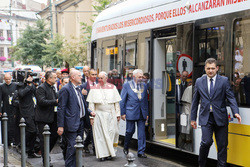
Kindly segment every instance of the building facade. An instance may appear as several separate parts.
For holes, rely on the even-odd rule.
[[[32,26],[34,24],[38,17],[37,18],[36,12],[41,10],[43,5],[32,0],[26,0],[24,4],[21,0],[13,0],[9,1],[5,0],[0,0],[1,7],[0,8],[0,62],[2,69],[5,68],[10,68],[20,63],[20,61],[12,62],[11,59],[11,55],[10,48],[11,46],[16,44],[17,40],[17,39],[21,37],[23,31],[26,27],[28,25]],[[27,3],[28,5],[25,4]]]
[[[52,28],[53,34],[59,34],[65,37],[65,40],[70,41],[74,40],[78,40],[83,41],[83,36],[87,34],[83,34],[82,29],[83,27],[81,23],[85,23],[90,26],[93,24],[93,20],[95,19],[95,14],[98,14],[93,7],[93,5],[97,5],[95,0],[61,0],[57,1],[53,0],[52,4],[50,9],[50,5],[49,0],[45,9],[38,13],[41,17],[42,18],[46,20],[48,25]],[[90,56],[87,56],[87,63],[89,66],[90,62]],[[112,0],[115,1],[117,0]],[[88,51],[89,53],[89,48]]]

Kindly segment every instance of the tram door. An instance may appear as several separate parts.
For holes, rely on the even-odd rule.
[[[176,39],[175,35],[170,37],[160,38],[154,40],[154,75],[153,106],[154,133],[154,140],[161,143],[171,145],[175,147],[176,143],[176,110],[175,112],[176,106],[175,100],[176,70]]]

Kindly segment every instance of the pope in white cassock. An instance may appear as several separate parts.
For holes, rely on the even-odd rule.
[[[100,72],[99,75],[98,84],[92,87],[91,88],[87,98],[87,102],[89,102],[89,109],[95,113],[96,113],[95,117],[91,119],[91,123],[93,127],[93,135],[95,147],[96,155],[97,159],[98,158],[102,161],[111,159],[116,156],[116,149],[118,145],[119,133],[118,124],[120,120],[120,108],[119,101],[121,101],[121,98],[118,92],[116,87],[112,84],[108,83],[107,82],[108,77],[106,72]]]

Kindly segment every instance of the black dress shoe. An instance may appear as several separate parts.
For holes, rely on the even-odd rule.
[[[129,149],[123,149],[124,154],[127,155],[129,151],[127,150]]]
[[[105,158],[107,159],[105,160],[112,160],[112,157],[110,156]]]
[[[41,158],[41,155],[39,155],[35,153],[30,153],[32,154],[28,154],[28,158]]]
[[[100,161],[105,161],[105,158],[100,158]]]
[[[148,157],[144,154],[138,154],[138,157],[141,158],[146,158]]]

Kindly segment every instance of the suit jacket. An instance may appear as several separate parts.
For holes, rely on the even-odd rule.
[[[195,84],[194,92],[193,96],[191,112],[191,119],[192,121],[196,121],[199,101],[201,100],[201,102],[199,114],[199,124],[202,126],[207,124],[209,118],[210,112],[210,105],[212,105],[212,109],[215,121],[218,126],[223,126],[228,125],[228,114],[226,108],[226,98],[228,101],[234,116],[239,111],[238,107],[228,79],[229,78],[218,75],[215,82],[213,94],[210,96],[208,90],[207,76],[205,76],[198,78]]]
[[[86,83],[87,81],[84,74],[82,76],[82,84]]]
[[[64,128],[66,131],[75,132],[79,129],[80,123],[80,105],[78,101],[78,99],[72,84],[70,81],[68,84],[63,87],[62,88],[59,92],[58,107],[57,119],[58,127],[64,127]],[[81,93],[83,102],[84,103],[85,113],[84,121],[89,122],[89,112],[91,112],[87,107],[86,102],[83,95]]]
[[[33,117],[35,116],[35,112],[34,109],[35,109],[33,97],[35,97],[36,89],[36,87],[32,84],[30,87],[28,84],[24,83],[21,83],[17,85],[18,95],[19,102],[20,116],[25,118],[30,117],[34,118]]]
[[[88,94],[90,90],[90,84],[89,80],[81,85],[80,86],[81,91],[83,89],[85,89],[87,91],[87,95],[84,95],[85,101],[87,98]],[[95,84],[98,84],[98,80],[97,79]],[[88,102],[87,103],[88,105]]]
[[[121,115],[126,115],[126,119],[129,120],[139,120],[140,118],[140,112],[142,112],[143,118],[146,119],[148,115],[148,98],[147,94],[148,84],[147,86],[144,82],[143,84],[144,86],[144,90],[141,95],[142,98],[140,99],[138,98],[137,93],[136,93],[131,89],[130,85],[132,81],[129,81],[123,85],[123,88],[121,92],[121,96],[122,100],[120,101]]]
[[[51,123],[55,121],[54,118],[55,113],[54,111],[54,107],[57,106],[57,96],[54,88],[46,82],[42,84],[37,88],[36,93],[37,104],[35,116],[35,120],[38,122]]]
[[[13,98],[13,93],[14,93],[17,87],[16,83],[12,83],[9,85],[8,85],[5,83],[0,85],[0,112],[2,113],[6,112],[8,116],[12,116],[16,114],[16,109],[13,105],[9,104],[9,97],[12,96]],[[1,108],[1,103],[3,104]]]

